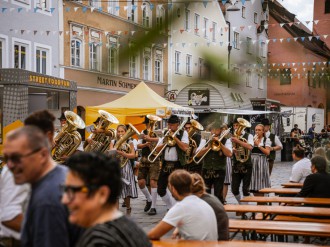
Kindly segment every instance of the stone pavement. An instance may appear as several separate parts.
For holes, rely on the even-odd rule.
[[[131,205],[132,209],[131,218],[136,222],[147,232],[151,229],[162,219],[166,212],[166,208],[160,197],[158,197],[157,204],[157,215],[153,216],[150,216],[143,212],[143,208],[145,207],[145,198],[143,194],[139,190],[139,196],[137,199],[131,200]],[[281,162],[277,161],[279,162],[275,162],[273,170],[271,177],[272,183],[272,187],[280,187],[281,183],[288,182],[290,175],[292,166],[295,162]],[[226,199],[228,204],[237,204],[236,200],[232,194],[229,188],[228,194]],[[230,218],[236,218],[236,216],[232,213],[228,213]],[[119,208],[124,212],[125,212],[125,208]],[[120,207],[121,207],[122,202],[121,200]]]

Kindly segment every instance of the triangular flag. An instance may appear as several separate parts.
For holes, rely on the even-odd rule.
[[[118,35],[121,35],[122,31],[118,31]]]
[[[228,0],[222,0],[222,4],[225,5],[227,1]]]
[[[74,12],[78,12],[76,11],[80,8],[78,7],[74,7]]]
[[[323,36],[325,40],[328,36],[329,35],[323,35]]]
[[[291,22],[289,23],[288,23],[290,27],[295,23]]]
[[[36,6],[34,9],[34,13],[37,13],[38,8]]]
[[[133,36],[136,31],[131,31],[131,35]]]
[[[290,42],[291,39],[289,38],[287,38],[287,42]]]
[[[281,44],[283,40],[283,39],[282,37],[280,40]]]
[[[70,11],[70,7],[66,7],[66,12],[69,12]]]
[[[21,7],[17,9],[17,12],[20,13],[21,12],[23,8],[21,8]]]
[[[194,43],[195,47],[199,44],[197,43],[198,42]]]
[[[304,41],[305,39],[305,37],[301,37],[301,40]]]
[[[47,37],[49,35],[50,31],[46,31]]]
[[[171,10],[171,9],[173,5],[174,4],[170,3],[168,5],[168,9]]]
[[[87,7],[83,7],[82,10],[84,14],[87,10]]]
[[[184,47],[186,44],[187,43],[182,43],[182,47]]]
[[[154,4],[150,4],[150,10],[153,10],[154,8]]]
[[[95,8],[96,7],[91,7],[91,12],[94,12]]]
[[[206,9],[207,5],[208,1],[203,1],[203,4]]]
[[[307,26],[310,22],[311,21],[306,21]]]
[[[312,40],[313,36],[310,36],[308,38],[310,42]]]
[[[314,20],[314,23],[317,25],[319,21],[320,20]]]
[[[115,9],[117,11],[121,10],[120,9],[120,6],[116,6]]]
[[[24,34],[25,30],[21,30],[21,34]]]
[[[246,26],[240,26],[240,30],[243,31],[245,27]]]
[[[184,30],[185,29],[180,29],[180,33],[182,34]]]
[[[223,46],[223,42],[218,43],[221,45],[219,46]]]
[[[298,38],[299,37],[295,37],[294,40],[296,42]]]
[[[285,24],[286,23],[280,23],[280,25],[282,28]]]
[[[53,13],[55,10],[55,8],[50,8],[51,13]]]
[[[34,35],[36,35],[38,31],[36,30],[33,31]]]
[[[8,8],[2,8],[2,13],[4,13],[7,9]]]
[[[245,1],[247,0],[241,0],[242,4],[245,5]]]

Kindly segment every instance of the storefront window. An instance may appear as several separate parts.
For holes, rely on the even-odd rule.
[[[59,108],[59,93],[57,92],[48,92],[47,95],[47,101],[48,109],[51,110],[58,110]]]

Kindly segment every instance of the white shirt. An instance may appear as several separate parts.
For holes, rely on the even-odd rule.
[[[264,137],[262,137],[260,142],[259,146],[264,146],[264,142],[265,142],[265,146],[271,147],[271,142],[269,138],[265,138],[267,139],[264,141]],[[255,146],[254,143],[253,146]]]
[[[282,144],[277,135],[275,135],[274,142],[275,142],[275,146],[279,146],[281,151],[283,148]],[[268,139],[271,133],[270,132],[270,131],[267,131],[265,134],[265,135]]]
[[[178,156],[177,151],[175,147],[169,147],[167,146],[164,151],[164,160],[167,161],[178,161]],[[181,140],[181,142],[188,144],[189,144],[189,139],[187,131],[184,131]],[[163,138],[159,138],[158,144],[157,145],[162,143],[164,138],[163,136]]]
[[[186,197],[181,201],[177,202],[167,213],[162,220],[163,221],[179,229],[179,232],[183,239],[188,240],[202,240],[217,241],[218,237],[216,217],[214,211],[209,204],[204,201],[195,195],[191,195]]]
[[[20,233],[10,229],[2,225],[1,222],[6,221],[12,220],[18,215],[24,212],[26,208],[28,200],[29,190],[30,192],[30,186],[26,184],[24,185],[16,185],[12,174],[9,170],[7,166],[5,166],[2,171],[0,178],[0,237],[12,237],[19,240],[20,238]]]
[[[290,181],[299,183],[303,183],[305,179],[308,175],[312,174],[311,167],[311,162],[308,158],[304,158],[300,160],[293,165],[291,174],[290,179]]]

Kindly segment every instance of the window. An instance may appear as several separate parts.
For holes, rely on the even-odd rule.
[[[145,1],[142,5],[142,25],[146,27],[151,27],[151,15],[150,4],[146,2]]]
[[[37,48],[36,51],[36,72],[38,73],[47,74],[47,62],[49,54],[49,50],[42,48]]]
[[[199,58],[198,63],[198,74],[199,78],[202,78],[203,76],[203,72],[204,60],[201,58]]]
[[[112,74],[116,74],[118,73],[117,68],[118,70],[118,38],[114,37],[109,37],[109,44],[108,61],[108,73]]]
[[[235,49],[239,49],[239,33],[235,32],[234,33],[234,39],[233,46]]]
[[[330,0],[326,0],[325,3],[325,14],[330,13]]]
[[[27,46],[26,44],[22,44],[17,42],[15,42],[14,47],[14,68],[25,69],[27,69]]]
[[[36,5],[36,7],[41,9],[45,10],[49,9],[50,6],[48,5],[50,5],[49,0],[37,0]]]
[[[74,66],[81,67],[81,46],[82,44],[80,40],[73,39],[75,40],[71,40],[71,65]]]
[[[164,25],[165,19],[165,9],[163,7],[159,7],[158,5],[156,12],[156,24],[157,28],[163,30],[165,29]]]
[[[119,11],[118,6],[119,8],[119,2],[117,1],[109,1],[108,8],[108,12],[113,15],[118,15]]]
[[[252,75],[251,70],[247,70],[246,75],[246,86],[248,87],[252,87]]]
[[[185,10],[185,19],[184,28],[186,31],[190,29],[190,10],[186,9]]]
[[[4,40],[0,39],[0,68],[3,68],[4,66],[4,44],[5,44]]]
[[[260,45],[260,56],[262,57],[266,57],[266,43],[265,42],[261,42]]]
[[[150,58],[146,57],[144,58],[143,73],[143,79],[146,80],[150,80]]]
[[[248,37],[247,36],[247,41],[246,45],[247,45],[246,49],[248,54],[252,54],[252,39]]]
[[[254,23],[257,24],[258,22],[258,14],[256,13],[254,13]]]
[[[192,57],[191,55],[187,55],[186,58],[186,75],[191,76],[192,68]]]
[[[99,32],[95,30],[90,30],[90,34],[89,39],[90,43],[89,44],[89,66],[90,70],[93,70],[100,71],[101,53],[101,48],[102,46],[100,44],[101,40],[101,36]]]
[[[138,56],[135,54],[134,54],[130,56],[129,63],[129,74],[131,78],[137,78],[138,76]]]
[[[217,23],[213,22],[212,23],[212,41],[215,42],[216,41],[216,37]]]
[[[127,12],[128,20],[132,21],[133,22],[137,22],[138,18],[137,17],[137,6],[135,4],[135,0],[128,0],[127,5]]]
[[[175,73],[180,73],[180,57],[181,53],[177,51],[175,51]]]
[[[88,2],[89,6],[94,7],[99,7],[99,0],[88,0]]]
[[[246,18],[246,7],[242,6],[242,18]]]
[[[194,31],[196,35],[199,35],[199,30],[200,26],[199,21],[200,23],[200,17],[199,15],[195,13],[194,20]]]
[[[207,38],[208,36],[207,31],[208,23],[208,19],[206,18],[204,18],[204,23],[203,27],[204,31],[204,37]]]
[[[258,74],[258,89],[264,89],[263,76],[260,74]]]
[[[291,84],[291,69],[289,68],[285,69],[281,69],[280,72],[280,85],[284,85]]]
[[[162,60],[163,62],[163,53],[161,49],[156,49],[154,53],[155,65],[155,73],[154,71],[155,81],[158,82],[162,82],[163,80],[162,69],[163,65]]]

